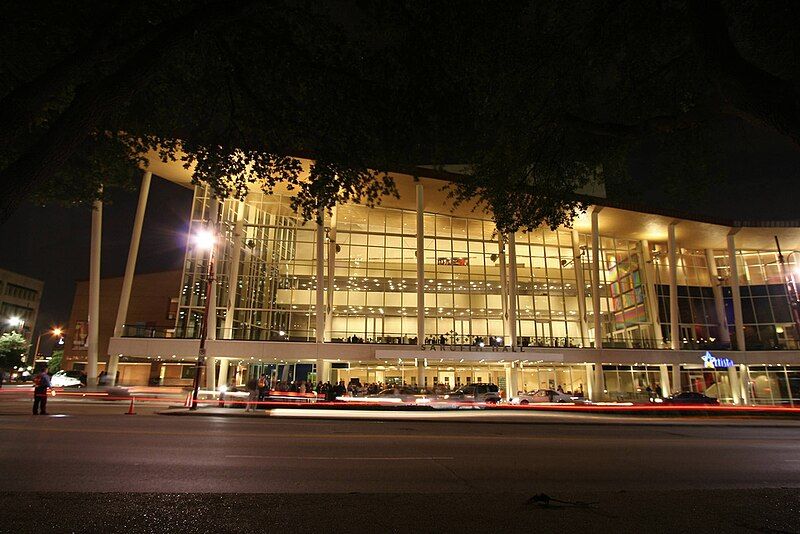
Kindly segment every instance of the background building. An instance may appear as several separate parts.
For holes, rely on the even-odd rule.
[[[291,192],[278,188],[271,196],[253,188],[244,201],[212,198],[207,187],[191,185],[191,172],[177,165],[154,163],[150,170],[194,190],[194,201],[174,324],[167,328],[124,329],[99,351],[123,362],[190,361],[197,357],[205,304],[209,298],[206,388],[266,371],[286,379],[404,382],[426,385],[492,381],[508,393],[554,386],[599,400],[647,398],[647,387],[665,392],[694,389],[730,403],[800,403],[797,296],[793,286],[800,240],[799,223],[745,223],[621,206],[597,197],[588,211],[577,215],[572,228],[545,229],[500,236],[488,215],[449,205],[444,187],[455,175],[420,168],[418,174],[393,174],[400,198],[385,198],[380,206],[339,205],[318,224],[301,220],[290,208]],[[215,283],[206,291],[209,250],[194,246],[191,236],[207,229],[215,233]],[[776,239],[783,246],[783,256],[777,254]]]
[[[32,342],[32,333],[35,327],[44,284],[42,281],[0,268],[0,334],[13,331],[23,334],[28,341]]]
[[[140,337],[171,337],[174,333],[177,305],[176,294],[180,285],[181,271],[166,271],[136,275],[133,282],[128,313],[129,322],[125,326],[125,335]],[[87,362],[88,310],[89,281],[77,281],[70,318],[66,328],[63,365],[64,369],[84,369]],[[114,332],[116,312],[119,302],[123,277],[103,278],[100,285],[100,305],[99,348],[105,358],[99,365],[101,371],[107,367],[109,341]],[[151,364],[145,357],[144,361],[122,361],[119,368],[119,383],[134,385],[146,385],[155,381],[160,384],[175,385],[186,385],[191,379],[181,380],[181,368],[166,369],[162,378],[160,362]]]

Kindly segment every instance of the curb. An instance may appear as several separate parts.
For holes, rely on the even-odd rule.
[[[529,420],[517,419],[503,419],[456,417],[444,417],[435,419],[419,417],[408,417],[401,419],[386,417],[386,412],[374,412],[374,417],[368,418],[344,415],[332,416],[316,413],[293,417],[287,417],[271,414],[269,410],[259,410],[255,412],[232,411],[231,413],[219,413],[205,412],[201,409],[193,412],[188,410],[176,410],[153,412],[157,415],[185,417],[261,418],[297,419],[337,421],[370,421],[430,423],[502,424],[527,425],[564,425],[609,426],[613,425],[683,427],[705,426],[739,428],[800,428],[800,423],[776,418],[757,418],[739,419],[735,422],[727,418],[707,420],[688,419],[679,421],[672,418],[663,418],[663,420],[642,420],[637,417],[632,417],[624,421],[607,419],[577,420],[573,421],[563,420],[533,419]],[[783,421],[791,424],[781,424],[777,421]],[[343,410],[334,412],[342,414]]]

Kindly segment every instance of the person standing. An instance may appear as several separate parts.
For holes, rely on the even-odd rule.
[[[34,386],[33,415],[47,415],[46,407],[47,401],[47,391],[51,384],[50,379],[47,373],[47,369],[43,368],[39,374],[35,375],[33,380]]]
[[[258,401],[264,401],[266,397],[268,389],[268,384],[266,374],[262,373],[258,380],[258,385],[257,383],[258,391]]]

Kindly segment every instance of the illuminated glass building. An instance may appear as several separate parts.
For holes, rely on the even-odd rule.
[[[207,188],[191,186],[189,174],[179,166],[153,164],[153,173],[194,188],[191,234],[217,221],[216,272],[212,295],[206,295],[207,250],[187,247],[175,329],[120,328],[110,344],[111,365],[174,360],[195,361],[206,298],[213,299],[209,323],[208,354],[215,373],[209,373],[208,386],[265,371],[287,379],[401,382],[431,386],[442,383],[452,387],[470,382],[495,382],[506,392],[560,387],[596,399],[646,399],[646,389],[700,391],[730,403],[800,403],[800,362],[798,320],[791,287],[800,249],[800,224],[740,223],[638,211],[600,199],[574,222],[574,228],[546,229],[499,238],[489,217],[463,207],[451,211],[443,187],[458,176],[420,168],[412,174],[394,174],[401,198],[386,198],[378,208],[341,204],[319,225],[301,220],[289,207],[289,192],[266,195],[254,189],[244,201],[211,199]],[[784,248],[781,263],[775,237]]]

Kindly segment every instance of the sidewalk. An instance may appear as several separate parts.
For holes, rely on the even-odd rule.
[[[256,418],[351,420],[438,422],[528,424],[646,425],[651,426],[710,426],[800,428],[800,419],[792,419],[764,416],[734,417],[730,416],[718,417],[693,415],[689,417],[680,415],[653,417],[638,415],[624,415],[585,413],[569,413],[549,411],[535,411],[512,412],[505,410],[437,410],[433,411],[403,410],[334,409],[328,408],[274,408],[247,413],[241,408],[201,407],[194,411],[187,408],[176,408],[155,412],[161,416]]]

